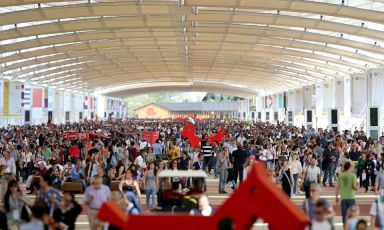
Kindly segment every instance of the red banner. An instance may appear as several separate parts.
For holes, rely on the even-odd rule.
[[[143,139],[145,139],[149,144],[153,145],[156,141],[158,138],[159,140],[159,131],[143,131]]]
[[[72,133],[67,133],[63,134],[63,137],[67,139],[75,139],[88,140],[89,138],[89,134],[87,133],[82,133],[70,132]]]

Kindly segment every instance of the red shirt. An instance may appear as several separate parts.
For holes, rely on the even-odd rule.
[[[47,170],[47,169],[45,166],[44,168],[39,170],[39,174],[42,176],[46,174]]]
[[[79,158],[80,154],[80,149],[76,146],[70,146],[68,150],[69,150],[70,157],[73,158]]]

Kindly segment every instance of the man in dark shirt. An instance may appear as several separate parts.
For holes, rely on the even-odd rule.
[[[338,156],[334,148],[334,144],[333,142],[329,142],[327,145],[327,148],[324,150],[323,155],[323,171],[324,169],[323,185],[325,188],[327,179],[328,178],[330,187],[334,187],[333,182],[334,173]]]
[[[200,153],[202,154],[199,154],[198,158],[198,162],[197,160],[192,166],[192,169],[195,170],[205,170],[206,166],[204,162],[204,154]]]
[[[97,169],[98,177],[99,175],[102,179],[102,184],[103,184],[109,187],[110,189],[111,187],[111,178],[105,173],[105,169],[104,169],[103,165],[99,165]]]
[[[180,169],[183,170],[188,170],[190,167],[190,157],[188,155],[186,150],[183,150],[181,155],[180,162]]]
[[[237,144],[237,150],[235,150],[232,154],[233,160],[234,178],[235,183],[237,184],[237,179],[239,176],[239,183],[242,183],[243,181],[243,174],[244,164],[246,160],[247,155],[246,152],[243,147],[238,142]]]
[[[134,162],[138,154],[137,155],[137,150],[135,146],[134,147],[135,143],[135,142],[132,141],[130,144],[130,146],[128,148],[129,156],[129,160],[132,162]]]

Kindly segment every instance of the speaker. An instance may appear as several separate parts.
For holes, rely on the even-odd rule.
[[[48,121],[52,121],[53,119],[53,112],[52,111],[48,111]]]
[[[307,110],[306,113],[306,122],[308,123],[312,123],[313,121],[313,116],[312,118],[313,114],[312,115],[313,111],[311,110]]]
[[[338,125],[338,110],[336,109],[331,109],[331,125]]]
[[[67,111],[65,113],[65,121],[68,122],[70,121],[70,113],[71,112]]]
[[[378,108],[374,107],[370,107],[372,108],[369,108],[370,126],[374,126],[375,127],[379,126],[379,121]]]
[[[29,110],[25,110],[25,114],[24,119],[25,123],[29,123],[30,121],[30,111]]]
[[[292,123],[293,121],[293,111],[288,111],[288,123]]]

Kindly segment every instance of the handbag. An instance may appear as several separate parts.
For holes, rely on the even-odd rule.
[[[21,213],[21,219],[27,222],[31,221],[30,220],[30,216],[32,215],[32,212],[29,206],[28,205],[24,205],[22,208]]]

